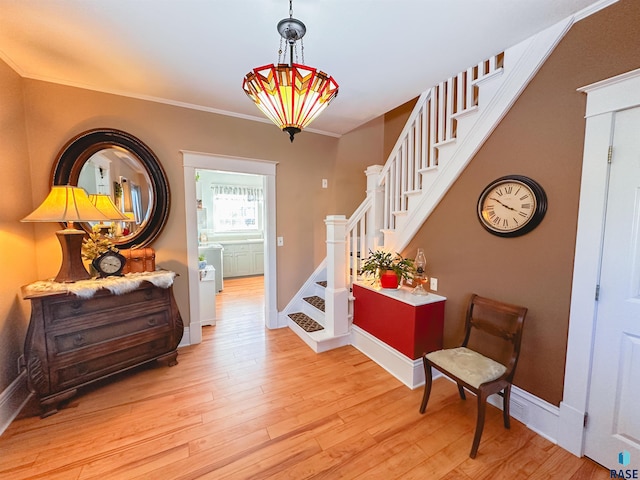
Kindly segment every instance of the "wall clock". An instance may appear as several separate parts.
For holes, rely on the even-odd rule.
[[[519,175],[509,175],[497,179],[490,183],[483,191],[478,199],[477,212],[480,223],[486,230],[495,235],[503,237],[514,237],[526,234],[534,229],[544,218],[547,208],[547,197],[541,186],[535,181],[530,178]]]
[[[102,278],[109,276],[121,276],[126,262],[126,258],[118,252],[108,250],[93,260],[92,264]]]

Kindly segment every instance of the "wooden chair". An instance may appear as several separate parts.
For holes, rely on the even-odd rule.
[[[509,405],[512,382],[519,356],[523,324],[527,312],[527,308],[507,304],[472,294],[466,313],[464,341],[460,347],[435,351],[424,355],[423,360],[425,372],[425,388],[420,413],[425,413],[432,386],[431,366],[457,382],[460,398],[466,400],[464,389],[471,391],[477,396],[477,418],[476,429],[470,454],[471,459],[476,457],[484,425],[487,397],[492,394],[497,393],[503,397],[503,416],[505,429],[510,427]]]

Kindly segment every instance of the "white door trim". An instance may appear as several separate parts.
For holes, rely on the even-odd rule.
[[[578,456],[582,456],[584,451],[584,419],[587,407],[597,307],[595,291],[599,281],[607,184],[607,161],[615,112],[640,105],[640,69],[639,69],[578,89],[587,94],[585,141],[573,276],[563,400],[560,405],[558,445]]]
[[[202,341],[202,331],[200,321],[198,255],[197,220],[195,182],[195,172],[197,168],[262,175],[265,179],[265,263],[264,267],[265,289],[265,323],[268,328],[278,328],[277,297],[276,240],[276,188],[275,179],[277,162],[225,156],[187,151],[182,151],[183,157],[185,201],[186,231],[190,321],[188,333],[189,337],[189,344],[196,344]]]

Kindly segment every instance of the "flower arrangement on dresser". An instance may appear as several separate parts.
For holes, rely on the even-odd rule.
[[[92,261],[107,251],[119,252],[119,251],[108,237],[102,234],[101,227],[98,223],[92,227],[92,231],[88,234],[88,238],[83,239],[82,246],[82,258],[90,262]]]

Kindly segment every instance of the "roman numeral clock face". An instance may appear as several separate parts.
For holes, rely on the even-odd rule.
[[[547,204],[546,194],[537,182],[527,177],[516,175],[511,175],[497,179],[489,184],[482,193],[478,201],[478,217],[483,227],[492,234],[505,237],[513,237],[522,235],[531,231],[540,223],[546,212]]]

